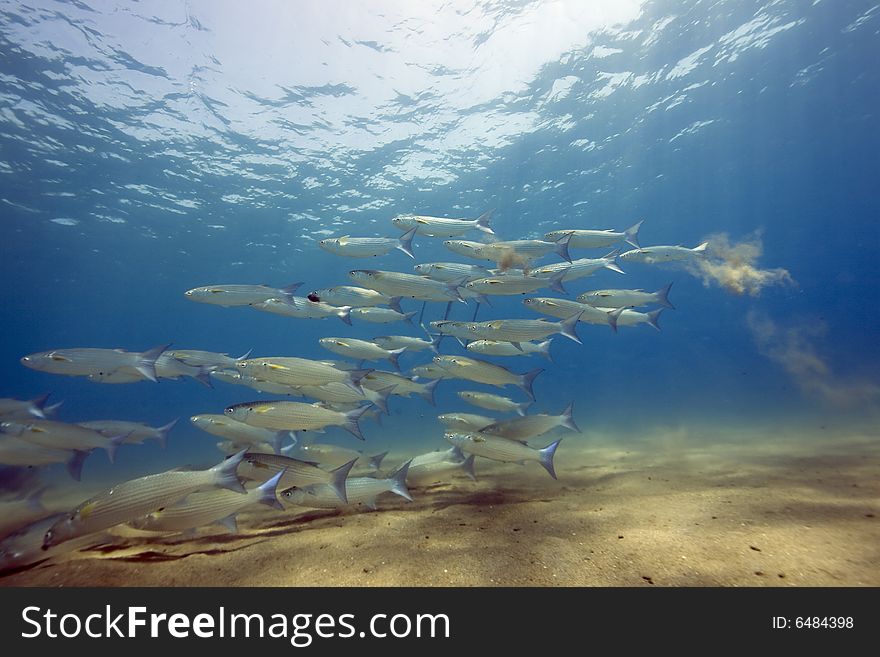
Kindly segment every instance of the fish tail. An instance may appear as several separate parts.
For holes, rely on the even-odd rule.
[[[390,477],[391,483],[390,491],[410,501],[413,501],[406,485],[406,479],[409,467],[412,459],[411,459],[405,463]]]
[[[552,363],[553,362],[552,357],[550,353],[550,346],[552,342],[552,338],[551,338],[537,344],[538,353]]]
[[[348,504],[346,488],[346,481],[351,471],[358,459],[355,458],[331,471],[329,485],[343,503]]]
[[[390,350],[389,353],[388,359],[396,371],[400,371],[399,360],[399,356],[406,351],[406,347],[402,347],[402,348],[394,350]]]
[[[370,408],[370,405],[365,405],[354,409],[345,413],[345,421],[342,427],[344,429],[360,440],[365,440],[358,423],[359,418]]]
[[[613,331],[616,333],[618,328],[618,320],[620,316],[627,308],[618,308],[608,312],[607,315],[607,320]]]
[[[180,418],[175,418],[174,420],[156,429],[156,439],[163,450],[167,447],[167,436],[177,423]]]
[[[54,417],[58,410],[63,404],[63,399],[62,401],[46,406],[42,409],[45,417]]]
[[[46,394],[31,400],[32,407],[30,410],[30,414],[41,419],[46,419],[45,407],[51,393]]]
[[[388,307],[397,312],[404,315],[402,308],[400,304],[402,296],[397,296],[395,297],[390,297],[388,303]]]
[[[239,532],[236,517],[237,511],[214,522],[214,524],[218,524],[227,529],[231,533],[236,534]],[[195,528],[191,528],[186,532],[195,532]]]
[[[244,457],[247,450],[243,449],[212,468],[214,475],[214,485],[219,488],[226,488],[244,494],[247,492],[241,483],[237,475],[237,469]]]
[[[206,366],[200,366],[197,374],[192,377],[203,385],[209,388],[213,389],[213,384],[210,375],[214,368]]]
[[[659,323],[659,318],[661,314],[665,309],[663,307],[647,313],[648,319],[648,323],[659,332],[661,329]]]
[[[297,282],[285,286],[280,289],[288,299],[293,297],[294,294],[303,283],[301,282]]]
[[[644,219],[631,226],[624,231],[624,240],[638,249],[641,249],[638,238],[639,230],[641,226],[644,222]]]
[[[527,414],[527,410],[534,402],[534,400],[529,400],[516,405],[516,411],[519,416],[524,416]]]
[[[566,267],[552,276],[549,280],[548,287],[552,290],[565,295],[569,294],[563,285],[563,280],[566,275],[570,271],[570,267]]]
[[[348,371],[348,378],[344,383],[357,392],[363,394],[363,389],[361,383],[362,379],[370,373],[374,371],[373,369],[358,369]]]
[[[81,481],[81,473],[84,462],[91,452],[91,450],[87,451],[79,450],[73,450],[73,454],[66,464],[68,472],[74,480]]]
[[[563,439],[559,439],[539,451],[539,462],[548,472],[552,478],[557,479],[554,467],[554,461],[553,461],[556,450]]]
[[[382,461],[389,452],[386,451],[379,454],[370,457],[369,463],[369,467],[375,470],[379,470],[381,465]]]
[[[528,395],[531,400],[535,400],[533,389],[533,383],[535,378],[544,371],[542,368],[538,368],[521,375],[520,374],[518,386]]]
[[[568,233],[563,237],[555,242],[554,251],[566,261],[570,263],[572,262],[569,252],[569,244],[573,235],[572,233]]]
[[[351,314],[352,306],[342,306],[337,309],[337,317],[342,321],[348,325],[352,325]]]
[[[473,481],[477,480],[474,468],[475,454],[470,454],[463,462],[461,467],[466,475]]]
[[[667,286],[659,290],[655,294],[657,299],[657,303],[662,306],[666,308],[675,309],[675,306],[669,301],[668,296],[670,290],[673,284],[671,281]]]
[[[257,487],[257,502],[264,504],[277,509],[283,510],[284,508],[277,498],[277,487],[280,480],[286,472],[286,467],[264,483]]]
[[[365,393],[369,392],[368,397],[371,403],[378,407],[382,413],[390,415],[388,408],[388,398],[393,391],[396,385],[391,385],[375,391],[369,391],[365,388]]]
[[[560,425],[571,430],[575,432],[580,432],[580,431],[573,418],[573,402],[571,402],[564,410],[561,415],[562,420]]]
[[[395,248],[403,252],[411,258],[415,259],[412,250],[412,240],[418,229],[418,225],[406,232],[398,239],[398,243]]]
[[[418,311],[413,311],[405,313],[404,314],[404,319],[410,326],[414,326],[414,324],[412,320],[412,317],[416,315]]]
[[[133,432],[130,432],[114,436],[108,439],[108,441],[103,447],[107,453],[108,459],[111,464],[115,463],[115,458],[116,452],[119,446],[124,443],[126,439],[130,437]]]
[[[158,382],[155,366],[156,361],[161,354],[169,348],[171,344],[158,346],[139,354],[135,368],[142,375],[149,380],[154,382]]]
[[[566,319],[559,324],[559,332],[564,336],[574,341],[579,344],[583,343],[577,334],[576,329],[577,324],[585,311],[582,311]]]
[[[424,385],[419,395],[424,399],[432,406],[436,407],[435,396],[435,390],[441,379],[434,379],[434,380]]]
[[[706,252],[708,247],[708,242],[704,242],[702,243],[696,247],[690,250],[695,253],[702,254]]]
[[[289,434],[291,432],[282,430],[276,432],[273,438],[271,443],[275,454],[278,455],[282,454],[282,448],[284,440]]]
[[[480,215],[475,221],[475,228],[483,232],[491,235],[495,235],[495,231],[491,228],[490,223],[491,218],[494,213],[495,209],[493,208]]]

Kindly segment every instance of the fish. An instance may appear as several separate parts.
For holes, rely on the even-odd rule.
[[[387,399],[394,386],[374,390],[362,385],[362,394],[341,383],[330,383],[319,386],[301,386],[297,389],[303,396],[325,402],[336,404],[350,404],[359,405],[365,400],[377,407],[382,412],[388,415]]]
[[[191,471],[178,469],[145,476],[118,484],[89,498],[54,523],[45,533],[42,545],[45,549],[87,534],[92,534],[141,517],[175,503],[192,493],[207,488],[227,488],[242,494],[247,493],[236,475],[236,471],[246,452],[242,451],[209,469]]]
[[[26,495],[10,500],[0,500],[0,540],[24,527],[52,514],[51,510],[46,509],[41,502],[41,498],[47,487],[43,487],[34,490]]]
[[[207,367],[212,371],[216,369],[230,369],[234,370],[237,362],[245,359],[249,356],[250,351],[236,358],[231,357],[227,354],[200,350],[193,350],[169,349],[165,353],[179,361],[194,367]]]
[[[351,306],[336,307],[320,301],[313,302],[303,297],[291,297],[289,298],[273,298],[251,304],[254,309],[261,311],[298,319],[323,319],[329,317],[337,317],[346,324],[351,325]]]
[[[375,270],[351,270],[348,275],[352,280],[381,293],[394,297],[404,297],[427,301],[456,301],[465,302],[458,290],[459,286],[465,282],[464,278],[444,282],[438,281],[422,276],[398,272]]]
[[[421,263],[413,267],[417,274],[431,278],[438,281],[447,282],[465,277],[469,280],[480,278],[485,278],[491,276],[491,271],[483,266],[471,264],[448,262],[436,262],[432,263]]]
[[[568,270],[564,268],[549,277],[540,277],[518,273],[508,273],[467,281],[464,286],[465,290],[478,295],[512,295],[530,293],[546,287],[562,294],[567,294],[562,282]]]
[[[16,466],[24,466],[35,467],[51,465],[58,463],[65,463],[69,474],[75,481],[80,481],[82,467],[85,460],[91,452],[87,451],[48,448],[23,440],[12,435],[0,436],[0,464]]]
[[[523,464],[527,461],[536,461],[544,467],[553,479],[557,479],[553,459],[556,451],[562,439],[557,440],[542,449],[533,448],[521,442],[483,433],[458,433],[453,432],[444,434],[444,438],[452,444],[459,447],[463,452],[502,462],[511,462]]]
[[[602,269],[608,269],[624,275],[625,273],[616,262],[617,255],[615,253],[599,258],[582,258],[573,260],[569,263],[554,263],[539,266],[530,270],[530,276],[550,278],[563,271],[562,282],[568,282],[592,275]]]
[[[400,374],[375,369],[365,376],[361,382],[363,387],[376,391],[390,389],[389,394],[406,397],[414,394],[421,397],[431,405],[435,407],[435,391],[440,379],[424,383],[417,382]]]
[[[492,260],[484,256],[481,251],[482,247],[486,246],[486,243],[467,240],[447,240],[443,242],[443,246],[454,253],[462,256],[479,260]]]
[[[92,534],[68,541],[59,545],[44,549],[43,542],[46,531],[55,523],[65,517],[66,513],[55,513],[22,527],[0,540],[0,572],[34,564],[62,554],[108,542],[108,537],[104,534]]]
[[[606,309],[600,308],[600,310],[606,310],[610,312],[619,312],[616,322],[618,326],[635,326],[641,324],[647,324],[659,331],[661,330],[658,321],[660,315],[666,308],[659,308],[653,311],[645,313],[640,312],[629,309]]]
[[[370,370],[341,370],[320,361],[294,357],[267,357],[243,360],[237,363],[239,372],[251,377],[288,386],[308,385],[315,386],[336,382],[340,382],[350,386],[357,391],[361,390],[359,382]]]
[[[391,298],[374,290],[360,287],[343,285],[334,287],[315,290],[310,293],[307,298],[314,302],[323,302],[337,307],[348,306],[354,308],[369,307],[389,304]]]
[[[477,391],[458,391],[458,396],[465,401],[475,406],[482,408],[503,412],[515,412],[521,416],[525,416],[527,410],[534,402],[531,400],[519,403],[515,402],[509,398],[494,394]]]
[[[20,439],[48,449],[88,452],[95,449],[104,449],[110,462],[114,463],[116,450],[127,438],[127,434],[119,434],[108,437],[98,431],[75,424],[48,420],[41,420],[33,419],[23,423],[6,422],[2,423],[2,433],[13,435]]]
[[[471,454],[457,461],[443,461],[428,463],[416,466],[410,465],[407,477],[407,486],[420,487],[446,481],[448,477],[462,472],[473,481],[477,481],[474,469],[475,456]]]
[[[39,419],[47,419],[45,409],[50,395],[48,394],[29,400],[22,400],[11,398],[0,398],[0,419],[19,419],[31,417]]]
[[[437,336],[429,336],[431,340],[426,340],[411,336],[395,335],[374,337],[372,342],[387,350],[405,349],[409,352],[416,352],[430,349],[436,353],[439,340]]]
[[[169,379],[178,380],[184,377],[189,377],[194,379],[203,385],[209,388],[213,387],[210,377],[210,373],[213,368],[210,366],[193,366],[175,358],[166,351],[157,358],[155,364],[156,376],[160,379]]]
[[[412,251],[412,240],[418,229],[416,226],[407,231],[399,238],[353,237],[346,235],[339,237],[322,239],[318,243],[321,248],[333,254],[349,257],[361,258],[374,257],[386,254],[397,248],[411,258],[415,257]]]
[[[442,335],[454,336],[460,340],[473,339],[470,327],[476,322],[470,322],[451,320],[437,320],[429,322],[429,325],[436,330]]]
[[[549,350],[552,338],[539,343],[527,342],[520,342],[517,347],[513,343],[504,341],[480,339],[469,342],[465,348],[470,352],[484,355],[501,356],[513,356],[538,354],[552,362],[552,358]]]
[[[483,322],[471,322],[468,328],[472,339],[478,339],[509,342],[521,350],[521,343],[544,338],[558,333],[579,344],[583,344],[576,332],[576,326],[584,311],[579,309],[561,322],[552,322],[545,320],[509,319],[499,319]]]
[[[708,242],[704,242],[694,248],[690,248],[679,246],[654,246],[634,249],[620,254],[619,258],[626,262],[638,262],[646,264],[659,264],[678,261],[689,260],[694,258],[703,257],[706,253],[708,246]]]
[[[310,404],[288,401],[269,402],[263,401],[236,403],[227,407],[224,412],[226,416],[253,426],[280,431],[297,431],[321,429],[328,426],[340,426],[360,440],[364,439],[357,420],[369,409],[369,404],[346,412],[341,412],[326,408],[318,404]]]
[[[583,293],[576,298],[578,302],[596,307],[609,308],[629,308],[655,305],[675,309],[668,299],[668,294],[672,286],[671,282],[665,287],[650,293],[639,289],[633,290],[617,289],[594,290]]]
[[[143,352],[131,352],[120,349],[84,348],[60,349],[30,354],[21,358],[21,363],[31,369],[50,373],[74,376],[84,376],[95,382],[100,382],[113,374],[128,375],[131,381],[149,380],[157,383],[156,360],[171,345],[162,345]]]
[[[276,486],[285,473],[281,471],[260,485],[247,491],[245,495],[225,489],[219,489],[193,493],[176,504],[169,506],[127,523],[131,527],[142,530],[164,532],[183,532],[214,523],[220,524],[233,533],[238,533],[235,515],[246,508],[258,504],[262,504],[281,510],[285,509],[276,498]]]
[[[253,444],[243,443],[237,443],[231,440],[216,442],[217,449],[227,455],[232,455],[244,449],[251,453],[259,453],[274,454],[275,452],[273,445],[266,443]],[[282,448],[282,453],[285,448]]]
[[[639,249],[638,235],[639,229],[645,220],[641,220],[623,231],[619,232],[608,229],[601,230],[593,229],[573,229],[557,230],[549,232],[544,235],[545,240],[555,241],[570,234],[569,248],[606,248],[624,241]]]
[[[387,359],[395,369],[399,370],[398,357],[406,351],[405,347],[392,350],[385,349],[372,342],[350,338],[330,337],[319,338],[319,344],[333,353],[357,360],[362,361],[366,360],[370,361]]]
[[[299,454],[322,465],[339,465],[353,461],[356,467],[378,470],[388,451],[370,455],[363,452],[335,445],[309,442],[296,444],[294,449]]]
[[[448,449],[444,450],[436,450],[418,455],[410,459],[410,469],[424,465],[438,463],[458,462],[463,461],[465,457],[461,450],[457,446],[452,446]]]
[[[495,424],[496,420],[490,417],[473,414],[456,412],[438,415],[437,418],[446,427],[448,431],[459,432],[477,432],[486,427]]]
[[[299,386],[285,385],[236,371],[224,370],[216,370],[211,373],[212,378],[228,383],[239,385],[244,385],[260,392],[277,395],[296,396],[303,396]]]
[[[246,480],[264,482],[277,474],[283,473],[277,486],[283,490],[293,486],[326,485],[334,497],[343,502],[347,502],[346,482],[357,459],[353,459],[329,471],[320,467],[318,463],[300,460],[283,455],[248,452],[245,456],[239,470],[240,477]]]
[[[565,236],[556,241],[534,240],[519,240],[501,241],[484,244],[471,256],[483,260],[488,260],[499,264],[504,270],[514,266],[520,266],[527,264],[552,252],[558,255],[567,262],[571,262],[571,258],[567,248],[571,237]]]
[[[196,427],[210,434],[230,440],[236,445],[254,447],[267,443],[272,446],[274,452],[279,454],[285,440],[294,437],[290,431],[284,430],[273,430],[252,426],[220,414],[202,414],[193,416],[189,419]]]
[[[513,440],[524,441],[540,436],[558,427],[563,427],[575,432],[580,432],[572,417],[573,407],[572,402],[558,415],[537,414],[506,420],[502,420],[481,428],[477,432]]]
[[[128,444],[140,444],[147,440],[156,440],[164,450],[167,444],[167,437],[178,421],[177,417],[170,422],[160,427],[151,427],[142,423],[114,420],[98,420],[78,423],[80,426],[97,431],[110,438],[117,436],[125,436],[123,443]]]
[[[425,364],[413,367],[410,371],[411,376],[415,378],[419,378],[434,379],[434,383],[435,383],[444,378],[452,378],[447,370],[443,368],[439,365],[434,363],[427,363]]]
[[[313,508],[338,508],[344,505],[354,505],[362,503],[374,511],[376,507],[376,498],[384,492],[393,492],[409,501],[413,501],[405,483],[410,463],[408,460],[397,471],[387,478],[383,479],[371,477],[358,477],[350,478],[345,482],[347,501],[341,504],[339,499],[327,484],[313,484],[303,487],[293,487],[281,492],[281,498],[288,504]]]
[[[489,224],[494,210],[489,210],[473,220],[450,218],[443,218],[410,214],[403,214],[395,216],[391,221],[394,226],[400,230],[407,231],[416,227],[418,234],[432,237],[454,237],[462,235],[472,230],[477,230],[490,235],[494,235],[494,231]]]
[[[599,309],[588,305],[565,299],[541,297],[523,299],[523,305],[536,312],[561,318],[569,318],[577,314],[579,321],[592,324],[609,325],[615,333],[617,329],[617,320],[623,309]]]
[[[302,283],[298,282],[279,288],[262,285],[232,284],[221,284],[198,287],[184,292],[185,297],[196,302],[228,307],[245,306],[275,298],[285,298],[293,295]]]
[[[535,399],[532,387],[534,379],[544,370],[539,368],[523,374],[516,374],[505,368],[488,362],[463,356],[442,355],[433,357],[433,362],[447,372],[446,376],[450,378],[459,378],[500,387],[508,385],[517,386],[527,394],[531,399]]]
[[[416,313],[416,311],[408,312],[404,313],[398,308],[370,307],[365,307],[353,308],[351,312],[356,319],[373,323],[385,324],[400,321],[404,321],[412,325],[411,319]]]

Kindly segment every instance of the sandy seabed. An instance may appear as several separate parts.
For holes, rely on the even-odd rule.
[[[517,466],[477,459],[477,483],[459,477],[449,484],[413,490],[413,504],[391,494],[379,498],[380,511],[257,511],[239,515],[239,534],[228,534],[220,527],[203,528],[197,538],[147,537],[132,531],[113,544],[68,553],[0,578],[0,586],[743,586],[880,586],[880,437],[868,433],[826,436],[752,434],[744,437],[733,430],[710,438],[692,430],[668,430],[625,443],[595,434],[567,436],[557,454],[558,481],[553,481],[537,463]]]

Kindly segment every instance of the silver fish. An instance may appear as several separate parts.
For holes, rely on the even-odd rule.
[[[525,416],[527,410],[534,402],[530,400],[525,402],[518,403],[506,397],[489,393],[477,391],[459,391],[458,396],[467,402],[478,407],[503,412],[515,412],[521,416]]]
[[[311,302],[323,302],[337,307],[346,306],[351,306],[352,308],[369,307],[389,304],[391,298],[371,289],[352,286],[338,286],[311,291],[308,297]]]
[[[384,413],[388,414],[387,398],[393,389],[393,386],[375,390],[370,389],[367,385],[362,385],[362,394],[341,383],[331,383],[320,386],[302,386],[298,388],[303,396],[325,402],[360,405],[366,399]]]
[[[449,477],[462,472],[473,481],[477,480],[474,469],[474,455],[470,454],[466,457],[456,461],[446,461],[427,463],[416,466],[410,465],[407,477],[407,485],[415,487],[421,487],[447,481]]]
[[[521,347],[521,343],[540,339],[558,333],[580,344],[582,343],[576,332],[576,326],[584,310],[579,310],[560,322],[550,322],[546,320],[500,319],[483,322],[472,322],[469,326],[470,334],[473,339],[479,339],[509,342],[516,347]]]
[[[292,296],[302,283],[295,283],[284,287],[276,288],[264,285],[230,284],[221,284],[199,287],[189,290],[184,293],[187,298],[197,302],[228,307],[237,306],[244,306],[274,298],[283,298]]]
[[[375,270],[351,270],[348,275],[352,280],[364,286],[392,297],[406,297],[426,301],[464,301],[457,288],[465,282],[463,278],[445,282],[438,281],[422,276],[398,272]]]
[[[210,388],[213,387],[210,377],[210,373],[213,367],[200,365],[196,366],[190,365],[172,356],[166,351],[159,356],[156,360],[155,365],[156,374],[159,379],[169,379],[178,380],[184,377],[189,377],[194,379],[203,385]]]
[[[492,425],[496,422],[495,418],[473,414],[456,412],[438,415],[437,418],[450,432],[477,432],[486,427]]]
[[[243,372],[224,370],[218,370],[211,373],[212,378],[228,383],[239,385],[244,385],[260,392],[277,395],[288,396],[303,396],[299,386],[286,385],[264,379],[257,376],[251,376]]]
[[[124,435],[115,435],[109,438],[98,431],[78,425],[50,420],[40,420],[35,419],[24,422],[2,422],[2,433],[15,435],[19,439],[49,449],[88,452],[94,449],[104,449],[111,463],[115,461],[115,452],[128,436]]]
[[[687,260],[705,256],[709,242],[704,242],[699,245],[691,249],[686,247],[678,246],[655,246],[639,248],[620,254],[619,258],[624,261],[629,262],[638,262],[648,264],[660,264],[668,262]]]
[[[156,440],[164,450],[167,443],[167,436],[179,420],[175,419],[165,425],[158,427],[151,427],[142,423],[114,420],[100,420],[77,423],[81,426],[97,431],[109,438],[117,436],[125,436],[123,443],[130,444],[140,444],[147,440]]]
[[[336,382],[345,383],[360,392],[359,382],[370,370],[354,370],[344,371],[319,361],[293,357],[267,357],[265,358],[247,359],[238,363],[239,372],[252,377],[288,386],[309,385],[313,386]]]
[[[672,282],[668,285],[654,292],[649,293],[639,289],[635,290],[617,289],[596,290],[585,292],[577,297],[578,302],[596,307],[609,308],[627,308],[654,305],[658,305],[668,308],[675,309],[668,299],[668,294],[672,286]]]
[[[353,461],[356,467],[378,470],[384,458],[388,453],[387,451],[371,455],[360,451],[329,444],[315,443],[308,443],[297,444],[294,448],[298,454],[324,465],[332,465],[336,466]]]
[[[90,452],[48,448],[23,440],[12,435],[7,435],[0,438],[0,464],[16,466],[23,466],[36,467],[63,463],[67,464],[67,470],[73,479],[80,481],[83,463]]]
[[[433,357],[433,362],[447,372],[446,376],[450,378],[459,378],[500,387],[508,385],[516,386],[523,390],[531,399],[535,399],[532,387],[534,379],[544,370],[539,368],[523,374],[516,374],[505,368],[488,362],[463,356],[454,356],[442,355]]]
[[[450,218],[442,218],[409,214],[398,215],[391,220],[393,225],[400,230],[407,231],[416,228],[419,234],[433,237],[454,237],[462,235],[471,230],[478,230],[491,235],[495,233],[490,226],[490,220],[494,210],[489,210],[473,220]]]
[[[330,253],[343,256],[360,258],[373,257],[386,254],[393,250],[398,249],[413,259],[412,240],[418,228],[413,227],[398,238],[354,237],[347,235],[335,238],[327,238],[319,241],[319,246]]]
[[[528,293],[547,287],[562,294],[567,294],[562,282],[568,269],[564,268],[549,277],[540,277],[518,273],[505,273],[468,281],[464,286],[466,290],[479,295],[504,295],[509,296]]]
[[[346,480],[358,459],[353,459],[330,471],[324,469],[314,462],[300,460],[282,455],[247,452],[240,468],[240,476],[245,479],[263,482],[279,473],[283,473],[278,486],[284,489],[294,486],[305,486],[317,484],[326,485],[335,497],[343,502],[347,502],[346,489]]]
[[[571,236],[569,247],[580,248],[606,248],[625,241],[639,249],[638,235],[639,230],[644,221],[642,220],[623,231],[619,232],[608,229],[603,230],[591,229],[575,229],[557,230],[549,232],[544,235],[545,239],[551,241],[559,240],[567,235]]]
[[[568,250],[570,237],[566,236],[556,241],[534,240],[520,240],[500,241],[482,245],[473,257],[497,263],[503,267],[523,266],[550,253],[554,252],[567,262],[572,262]]]
[[[414,394],[423,398],[431,405],[435,406],[434,394],[439,380],[432,381],[428,383],[420,383],[399,374],[378,370],[373,370],[362,379],[362,387],[377,391],[388,389],[390,394],[399,396],[408,397]]]
[[[370,477],[356,477],[346,480],[346,488],[347,502],[341,505],[338,498],[327,484],[314,484],[303,487],[293,487],[282,492],[281,496],[284,501],[293,505],[314,508],[338,508],[344,504],[351,505],[362,503],[372,509],[377,509],[375,499],[384,492],[392,492],[408,500],[413,501],[405,484],[410,462],[407,462],[392,475],[385,479],[381,479]]]
[[[20,419],[30,417],[41,419],[46,419],[45,408],[50,395],[48,394],[29,400],[22,400],[11,398],[0,398],[0,419]]]
[[[231,357],[224,353],[220,353],[200,350],[195,350],[169,349],[166,353],[170,356],[188,365],[195,367],[206,367],[212,370],[217,369],[230,369],[235,370],[237,362],[245,359],[249,356],[250,351],[236,358]]]
[[[41,497],[45,491],[46,487],[37,489],[22,497],[10,500],[0,500],[0,540],[26,526],[52,514],[52,511],[46,509],[41,502]]]
[[[415,352],[430,349],[437,354],[438,337],[430,336],[432,340],[426,340],[412,336],[392,335],[390,336],[378,336],[373,338],[372,342],[387,350],[395,350],[404,348],[409,352]]]
[[[351,325],[351,306],[335,307],[323,302],[312,302],[306,298],[296,297],[289,298],[274,298],[251,304],[254,309],[293,318],[306,319],[323,319],[329,317],[337,317],[346,324]]]
[[[236,470],[244,455],[243,450],[210,469],[195,471],[173,470],[138,478],[121,483],[88,499],[56,522],[47,530],[43,540],[43,547],[47,548],[84,535],[102,531],[109,528],[141,517],[177,502],[193,492],[212,487],[225,488],[242,493],[246,492],[236,475]]]
[[[623,309],[599,309],[588,305],[565,299],[541,297],[523,299],[523,305],[536,312],[561,318],[569,318],[576,315],[579,321],[592,324],[609,325],[615,333],[617,329],[617,320]]]
[[[422,276],[426,276],[435,280],[443,282],[448,282],[466,277],[468,280],[472,280],[491,276],[491,272],[486,268],[479,265],[449,262],[435,262],[433,263],[422,263],[415,266],[413,271]]]
[[[314,404],[286,401],[270,402],[256,401],[235,404],[228,407],[224,411],[227,416],[252,426],[275,430],[296,431],[321,429],[328,426],[340,426],[360,440],[364,440],[357,420],[369,409],[369,404],[347,412],[340,412]]]
[[[319,344],[333,353],[360,361],[367,360],[372,361],[385,359],[389,361],[395,369],[399,370],[398,357],[406,351],[406,347],[393,350],[387,350],[372,342],[350,338],[325,337],[319,339]]]
[[[572,431],[580,432],[572,417],[573,404],[569,404],[560,415],[537,414],[506,420],[498,421],[479,429],[478,432],[513,440],[524,441],[544,434],[558,427],[564,427]]]
[[[517,347],[511,342],[481,339],[472,341],[467,344],[466,349],[470,352],[484,355],[501,356],[516,356],[538,354],[552,362],[552,358],[549,350],[552,338],[539,343],[527,342],[520,342]]]
[[[647,324],[659,331],[661,330],[658,321],[660,315],[666,308],[659,308],[650,312],[644,313],[629,309],[623,309],[617,308],[613,309],[607,308],[598,308],[601,310],[620,313],[617,318],[617,326],[635,326],[641,324]]]
[[[67,516],[63,513],[56,513],[22,527],[9,535],[0,542],[0,571],[21,567],[40,562],[59,555],[106,542],[107,536],[99,534],[88,535],[45,549],[42,544],[46,531],[55,523]]]
[[[616,255],[612,254],[601,258],[583,258],[574,260],[569,263],[554,263],[547,265],[542,265],[530,270],[531,276],[551,278],[563,271],[562,281],[567,282],[589,276],[602,269],[608,269],[621,274],[625,273],[616,262]]]
[[[557,478],[554,467],[553,458],[556,450],[562,438],[541,449],[536,449],[517,441],[481,433],[447,433],[443,436],[447,441],[460,448],[463,452],[502,462],[511,462],[523,464],[527,461],[538,461],[555,480]]]
[[[405,313],[400,310],[398,305],[398,308],[391,307],[387,308],[381,307],[367,307],[353,308],[351,312],[352,316],[359,320],[366,321],[372,323],[384,324],[402,321],[412,324],[411,318],[417,313],[414,311]]]
[[[31,354],[23,357],[20,362],[27,367],[40,371],[73,376],[85,376],[94,381],[98,382],[107,377],[117,373],[131,376],[131,382],[146,379],[154,382],[158,380],[155,366],[157,359],[170,345],[163,345],[143,352],[130,352],[119,349],[83,348],[61,349]]]
[[[202,414],[193,416],[189,419],[196,427],[210,434],[227,439],[238,445],[245,445],[249,447],[258,446],[266,443],[271,444],[275,453],[280,453],[284,440],[294,436],[287,430],[273,430],[252,426],[226,416],[217,414]]]

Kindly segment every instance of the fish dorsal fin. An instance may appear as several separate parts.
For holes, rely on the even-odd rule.
[[[343,245],[347,244],[349,240],[350,236],[351,235],[344,235],[342,236],[341,236],[336,240],[338,244]]]

